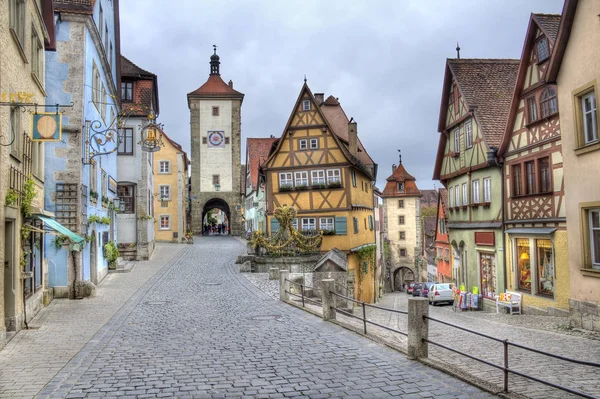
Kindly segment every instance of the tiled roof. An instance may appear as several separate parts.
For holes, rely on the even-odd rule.
[[[421,219],[423,219],[423,230],[426,250],[430,249],[435,247],[435,238],[437,223],[437,215],[433,215],[431,216],[425,216]]]
[[[445,216],[447,215],[448,197],[448,192],[446,188],[440,188],[439,191],[440,201],[443,208],[443,211]]]
[[[475,115],[480,124],[486,144],[490,147],[500,147],[508,115],[520,61],[516,59],[448,59],[448,65],[469,107],[474,109]]]
[[[538,25],[550,39],[554,43],[557,37],[561,19],[561,14],[533,14],[534,19]]]
[[[141,68],[125,57],[125,56],[121,55],[121,76],[126,77],[152,77],[157,76],[152,73]]]
[[[209,75],[208,80],[204,84],[194,91],[187,94],[190,95],[206,95],[243,97],[243,94],[235,90],[223,81],[220,75],[214,75]]]
[[[329,105],[333,106],[340,105],[340,104],[337,98],[333,97],[331,94],[324,102],[325,105]]]
[[[252,191],[257,189],[259,171],[259,167],[267,160],[271,148],[276,139],[277,138],[248,138],[246,145],[247,153],[246,162],[249,169],[252,187]],[[245,172],[244,176],[246,176]]]
[[[392,175],[387,178],[387,182],[382,194],[383,197],[409,197],[420,196],[421,192],[416,185],[416,179],[406,171],[402,163],[399,164]],[[398,193],[397,186],[398,182],[404,182],[404,193]]]
[[[433,206],[437,207],[438,197],[438,191],[433,189],[429,190],[421,190],[421,192],[422,196],[420,201],[422,207],[428,207]]]

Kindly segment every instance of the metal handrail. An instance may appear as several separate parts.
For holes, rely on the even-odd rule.
[[[336,293],[332,291],[330,291],[331,294],[336,296],[339,297],[343,298],[347,300],[349,300],[355,303],[364,303],[362,302],[349,297]]]
[[[321,301],[314,300],[310,298],[305,296],[304,293],[305,288],[308,288],[320,290],[320,288],[312,287],[307,287],[304,285],[300,283],[295,282],[288,279],[284,279],[286,282],[300,286],[301,290],[301,295],[284,290],[285,293],[298,297],[302,298],[302,306],[304,309],[305,305],[305,301],[311,302],[312,303],[316,305],[322,305]]]

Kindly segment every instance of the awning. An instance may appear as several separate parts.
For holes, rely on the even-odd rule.
[[[513,229],[509,229],[505,230],[506,233],[511,234],[524,234],[545,235],[549,235],[553,233],[558,229],[554,228],[511,228]]]
[[[62,225],[54,219],[47,216],[39,215],[34,215],[34,217],[39,219],[39,220],[43,221],[46,226],[59,233],[66,236],[74,243],[79,243],[85,240],[85,239]]]

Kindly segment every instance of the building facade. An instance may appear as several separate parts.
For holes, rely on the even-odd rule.
[[[123,201],[123,207],[118,213],[116,217],[119,234],[117,241],[121,257],[130,260],[149,260],[154,248],[154,159],[161,159],[161,153],[144,151],[141,138],[142,129],[157,117],[160,111],[159,104],[157,79],[156,75],[139,67],[125,57],[121,55],[121,72],[120,95],[122,112],[125,116],[120,131],[121,137],[118,149],[118,161],[117,190],[119,198]]]
[[[440,188],[438,198],[435,238],[435,246],[437,273],[436,281],[444,283],[451,282],[455,282],[455,277],[451,265],[451,255],[448,231],[447,227],[448,219],[447,211],[448,195],[448,191],[444,188]]]
[[[32,112],[45,112],[46,84],[48,80],[45,69],[46,62],[45,49],[51,49],[54,42],[52,19],[52,5],[50,1],[5,1],[0,1],[0,110],[0,220],[4,226],[0,233],[0,262],[3,266],[0,281],[0,316],[3,321],[0,325],[0,349],[6,344],[7,332],[12,333],[20,330],[25,322],[32,319],[42,306],[53,298],[47,285],[48,267],[45,257],[43,225],[33,214],[44,214],[44,175],[45,155],[43,143],[32,141]]]
[[[155,153],[154,172],[154,184],[155,188],[154,199],[154,218],[152,219],[155,231],[155,237],[157,241],[168,242],[182,242],[189,229],[186,214],[188,203],[188,190],[186,185],[188,173],[189,161],[186,153],[179,144],[170,139],[164,132],[163,139],[164,146],[160,151]]]
[[[321,249],[325,252],[335,248],[348,253],[348,269],[354,277],[355,293],[358,300],[373,302],[375,293],[374,263],[375,258],[374,199],[372,185],[375,181],[377,166],[369,156],[359,139],[356,122],[349,121],[338,101],[332,95],[323,101],[324,95],[319,93],[315,97],[304,83],[284,131],[263,167],[267,183],[267,223],[271,234],[278,229],[278,223],[272,214],[276,209],[285,205],[295,208],[298,212],[297,229],[303,231],[321,230],[325,232]]]
[[[485,298],[492,300],[496,294],[505,290],[506,282],[504,263],[502,216],[502,171],[496,159],[498,148],[501,144],[519,64],[519,60],[477,59],[447,59],[438,127],[440,137],[433,179],[439,179],[448,190],[448,201],[449,219],[447,224],[454,265],[457,272],[457,283],[470,292],[478,292]]]
[[[567,224],[570,288],[569,306],[571,326],[600,332],[599,306],[600,302],[600,188],[596,171],[600,170],[599,111],[596,103],[600,92],[600,53],[597,46],[600,36],[597,16],[600,12],[600,4],[592,0],[567,0],[564,7],[555,48],[549,69],[549,81],[556,81],[561,132],[562,152],[564,163],[564,184]]]
[[[404,284],[419,281],[425,281],[427,271],[426,266],[422,264],[423,242],[420,206],[421,202],[421,193],[416,184],[416,179],[407,172],[400,158],[398,166],[392,164],[392,173],[387,179],[386,185],[382,193],[385,227],[385,234],[388,246],[388,273],[391,277],[391,290],[401,290]]]
[[[242,231],[242,196],[240,184],[241,154],[241,105],[245,95],[233,89],[233,82],[225,83],[220,76],[220,59],[216,52],[211,56],[209,78],[201,87],[187,95],[190,112],[191,142],[192,227],[195,234],[201,233],[208,211],[215,208],[219,209],[227,215],[227,222],[231,234],[240,235]]]
[[[522,302],[525,312],[557,315],[566,314],[568,309],[569,289],[569,275],[563,169],[563,160],[561,148],[561,134],[556,84],[548,80],[548,67],[551,62],[561,15],[531,14],[505,134],[499,153],[503,160],[504,198],[505,204],[504,213],[507,289],[524,293]]]
[[[245,231],[266,231],[265,198],[265,194],[266,188],[264,178],[260,173],[260,167],[267,159],[272,146],[276,140],[275,138],[248,138],[246,145],[246,157],[245,196],[244,206],[245,214]]]
[[[62,104],[73,103],[73,107],[65,109],[62,120],[63,141],[46,143],[45,191],[45,208],[55,214],[56,220],[70,230],[88,238],[87,244],[75,251],[68,245],[61,245],[53,238],[46,238],[45,243],[49,260],[49,283],[56,297],[76,298],[82,295],[80,288],[89,283],[97,284],[108,274],[108,263],[104,255],[104,245],[117,240],[117,228],[113,203],[116,197],[118,128],[120,112],[118,85],[120,70],[120,56],[118,0],[83,1],[75,0],[55,0],[54,5],[54,15],[56,23],[56,52],[46,52],[46,63],[48,102]]]

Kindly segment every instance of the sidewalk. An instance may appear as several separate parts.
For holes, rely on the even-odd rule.
[[[166,265],[181,254],[188,246],[177,244],[157,244],[152,260],[138,262],[130,273],[110,273],[96,288],[96,298],[78,300],[56,299],[47,307],[41,310],[35,318],[29,323],[30,329],[20,331],[0,352],[0,398],[32,398],[89,342],[97,331],[108,322],[111,318],[129,299],[133,294]]]
[[[505,339],[540,350],[570,358],[595,362],[600,362],[600,333],[572,330],[568,326],[568,318],[546,316],[514,315],[478,312],[454,312],[451,306],[429,306],[431,317],[501,339]],[[597,369],[573,364],[510,346],[509,353],[509,367],[520,372],[593,395],[600,396],[600,380]],[[503,364],[503,344],[476,335],[431,321],[429,325],[429,339],[433,341],[499,365]],[[503,376],[502,371],[430,344],[429,349],[429,359],[435,362],[444,362],[457,373],[498,387],[502,386]],[[517,376],[509,375],[509,390],[531,398],[570,398],[575,396]],[[401,331],[407,332],[407,316],[367,307],[367,319]],[[279,300],[278,280],[269,281],[267,274],[243,273],[247,279],[274,299]],[[368,324],[367,332],[401,348],[406,348],[406,338],[399,334]],[[404,293],[390,293],[384,297],[378,306],[406,311],[409,296]],[[345,324],[352,326],[360,332],[363,328],[363,321],[342,315],[338,312],[337,319]],[[321,308],[307,303],[307,307],[320,314]],[[362,311],[356,310],[355,315],[362,316]]]

